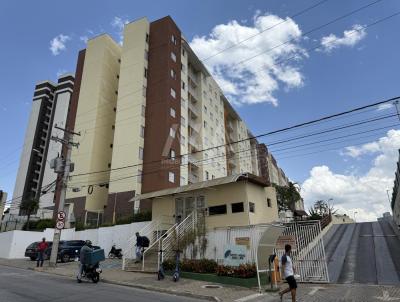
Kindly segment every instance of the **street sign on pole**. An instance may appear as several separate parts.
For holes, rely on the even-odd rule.
[[[64,211],[60,211],[59,213],[58,211],[57,218],[59,220],[60,220],[64,221],[66,217],[66,213]]]
[[[63,229],[65,225],[64,221],[60,220],[59,219],[56,223],[56,229],[61,230]]]

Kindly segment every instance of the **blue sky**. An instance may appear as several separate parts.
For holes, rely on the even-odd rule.
[[[200,48],[216,40],[222,45],[234,41],[228,37],[232,30],[245,37],[246,32],[257,32],[256,21],[267,22],[284,19],[318,2],[317,0],[288,1],[275,0],[265,1],[205,1],[196,2],[175,1],[70,1],[65,5],[51,1],[1,1],[0,6],[0,28],[3,44],[0,50],[1,81],[0,92],[0,123],[2,147],[0,151],[0,188],[12,194],[21,148],[26,127],[35,83],[47,79],[56,81],[57,73],[75,71],[77,52],[85,46],[81,38],[107,32],[118,41],[119,35],[115,20],[132,20],[145,16],[151,21],[170,14],[185,36],[201,54],[212,55],[213,48],[206,50]],[[310,11],[262,34],[257,37],[257,47],[263,47],[268,36],[279,41],[295,36],[294,49],[292,53],[299,56],[298,60],[288,61],[286,67],[277,73],[290,72],[277,81],[278,73],[272,74],[271,83],[263,78],[246,77],[246,72],[250,72],[257,61],[249,61],[239,77],[226,68],[227,54],[221,54],[207,62],[209,67],[220,71],[221,80],[228,80],[237,85],[258,80],[260,84],[269,86],[260,92],[270,95],[258,104],[247,100],[252,97],[246,89],[229,95],[254,135],[399,95],[399,42],[400,15],[393,18],[355,34],[361,37],[355,41],[344,41],[344,31],[351,31],[355,25],[363,26],[400,11],[400,2],[393,0],[385,0],[308,35],[302,35],[307,31],[373,1],[342,1],[339,6],[337,1],[329,0]],[[334,181],[354,182],[355,187],[365,182],[365,177],[371,177],[371,169],[380,169],[376,161],[379,156],[386,156],[389,163],[395,162],[398,133],[387,134],[387,129],[363,139],[358,138],[336,146],[355,145],[368,141],[379,144],[375,149],[362,145],[350,155],[345,149],[300,156],[300,154],[329,148],[315,148],[297,152],[277,153],[276,158],[287,174],[294,181],[305,184],[306,203],[310,203],[317,198],[335,198],[338,207],[350,214],[356,211],[363,220],[372,219],[382,211],[388,209],[386,189],[391,189],[390,166],[383,172],[387,177],[382,184],[373,183],[378,192],[373,201],[362,201],[364,186],[357,194],[349,192]],[[319,129],[368,117],[392,112],[393,108],[385,111],[350,117],[333,123],[261,140],[268,142]],[[55,56],[50,50],[50,41],[61,34],[67,36],[65,47]],[[253,55],[244,42],[234,55],[240,61]],[[322,39],[334,34],[336,38],[332,45],[339,41],[337,47],[329,51],[323,47]],[[318,176],[332,184],[337,189],[325,194],[323,185],[318,184]],[[289,54],[272,54],[264,60],[286,59]],[[396,119],[375,123],[374,127],[385,126],[396,123]],[[219,28],[221,36],[209,36],[218,25],[226,25]],[[307,50],[320,44],[319,52]],[[301,77],[293,79],[290,74]]]

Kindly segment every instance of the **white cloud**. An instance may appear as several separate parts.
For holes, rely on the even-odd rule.
[[[394,105],[390,103],[386,103],[379,105],[377,109],[377,111],[381,111],[393,108]]]
[[[277,105],[278,101],[274,95],[281,87],[290,88],[300,87],[303,85],[304,77],[296,63],[307,55],[305,50],[300,46],[301,36],[301,31],[298,25],[290,18],[283,19],[275,15],[256,12],[251,25],[249,20],[246,25],[234,20],[224,24],[219,24],[212,29],[211,33],[205,36],[195,36],[190,45],[201,59],[213,56],[204,62],[221,87],[233,103],[240,104],[250,104],[268,102]],[[256,36],[215,56],[213,55],[254,35]],[[271,31],[262,31],[283,21]],[[275,47],[288,41],[283,47]],[[239,62],[252,57],[253,59],[240,63]],[[296,60],[284,60],[295,56]]]
[[[67,70],[63,69],[59,69],[57,72],[57,78],[58,78],[63,75],[67,73]]]
[[[357,146],[351,146],[345,147],[345,151],[342,154],[355,158],[365,154],[370,154],[375,153],[380,151],[380,146],[378,142],[372,142],[370,143],[366,143],[359,147]]]
[[[302,183],[302,194],[308,207],[309,207],[317,200],[322,199],[326,200],[330,198],[334,198],[334,206],[342,212],[352,215],[356,212],[357,220],[364,221],[371,221],[381,216],[383,212],[390,211],[390,207],[386,190],[392,190],[397,161],[399,157],[398,149],[400,148],[400,130],[389,130],[386,136],[368,145],[375,147],[360,148],[377,154],[373,161],[369,170],[364,175],[344,174],[335,173],[327,166],[317,166],[312,169],[310,173],[310,177]]]
[[[124,27],[129,21],[128,19],[124,19],[120,17],[116,16],[116,18],[115,16],[111,22],[111,26],[117,30],[117,33],[119,37],[119,43],[122,44],[123,40],[123,33]]]
[[[85,36],[81,36],[80,39],[82,42],[86,44],[88,42],[89,38],[88,36],[84,35]]]
[[[50,46],[49,48],[54,56],[58,55],[60,52],[66,50],[66,42],[69,40],[71,40],[71,37],[67,35],[61,34],[60,34],[54,38],[50,41]]]
[[[334,49],[338,48],[342,46],[347,46],[351,47],[355,45],[365,38],[367,34],[364,27],[358,24],[354,24],[350,30],[345,30],[342,37],[339,37],[333,34],[327,35],[329,36],[322,37],[321,42],[322,50],[325,52],[330,52]]]

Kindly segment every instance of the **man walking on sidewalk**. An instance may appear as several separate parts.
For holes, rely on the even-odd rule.
[[[136,259],[135,263],[139,263],[142,259],[143,243],[143,238],[144,237],[140,236],[139,232],[136,232],[136,252],[135,250],[136,255]]]
[[[296,295],[297,283],[294,276],[294,272],[292,260],[290,256],[291,252],[291,247],[288,243],[286,246],[285,244],[285,253],[281,258],[281,264],[283,276],[286,280],[289,286],[288,288],[280,292],[279,293],[281,301],[283,300],[283,295],[286,293],[291,292],[292,300],[292,302],[296,302]]]
[[[42,238],[42,243],[41,241],[38,245],[37,265],[37,267],[41,267],[43,266],[44,258],[45,251],[46,251],[48,247],[48,243],[47,243],[45,238]]]

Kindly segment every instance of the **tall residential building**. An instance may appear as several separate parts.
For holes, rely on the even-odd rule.
[[[170,188],[238,173],[249,172],[258,175],[257,140],[245,140],[252,135],[246,125],[232,107],[213,78],[188,44],[177,26],[169,16],[153,22],[143,18],[125,25],[122,45],[115,42],[110,36],[103,34],[88,41],[84,57],[81,57],[81,71],[77,69],[75,85],[80,87],[79,94],[76,90],[78,101],[74,131],[82,133],[77,140],[80,146],[72,151],[72,160],[75,164],[67,195],[67,204],[72,206],[76,220],[87,221],[103,215],[106,221],[113,221],[138,209],[145,210],[152,208],[149,203],[136,204],[127,202],[135,195]],[[239,140],[243,142],[225,145]]]
[[[51,218],[53,214],[54,200],[55,197],[53,191],[56,183],[57,175],[50,169],[49,164],[50,160],[61,154],[61,145],[50,140],[51,136],[56,136],[63,137],[63,133],[55,129],[55,125],[61,127],[65,127],[68,111],[70,99],[74,84],[74,76],[67,74],[59,77],[57,84],[47,81],[38,83],[35,88],[30,116],[22,150],[18,172],[12,199],[13,201],[10,210],[10,214],[15,215],[25,215],[20,210],[20,206],[25,200],[32,199],[40,199],[39,209],[36,216],[43,218]],[[52,188],[45,194],[41,191],[47,188],[49,184],[53,184]]]
[[[1,229],[1,225],[2,221],[3,213],[4,212],[7,199],[7,193],[1,190],[0,191],[0,231]]]
[[[281,186],[288,186],[289,181],[283,170],[279,167],[276,160],[265,144],[257,144],[257,152],[259,167],[259,175],[265,179],[269,182]]]

